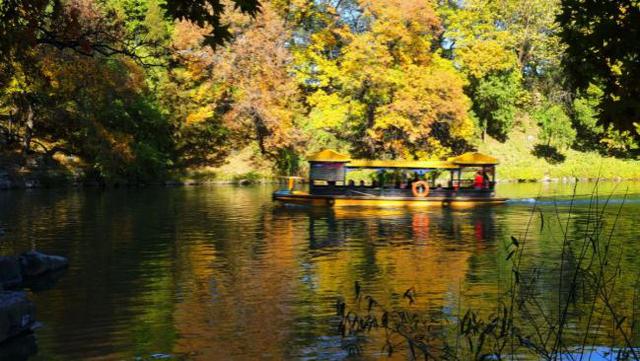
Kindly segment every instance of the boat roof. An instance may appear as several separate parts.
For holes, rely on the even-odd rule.
[[[418,169],[432,169],[436,168],[445,169],[452,169],[459,168],[457,165],[447,161],[431,160],[419,160],[415,161],[409,160],[352,160],[346,165],[351,168],[395,168]]]
[[[351,160],[350,156],[338,153],[338,152],[328,149],[316,153],[306,158],[310,162],[341,162],[345,163]]]
[[[449,161],[458,165],[495,165],[499,164],[499,160],[491,156],[476,152],[468,152],[456,157],[454,157],[449,159]]]
[[[476,152],[468,152],[456,157],[452,157],[445,161],[439,160],[381,160],[351,159],[350,156],[328,149],[312,154],[306,159],[310,162],[345,163],[346,166],[352,168],[393,168],[416,169],[454,169],[466,166],[499,165],[499,160],[491,156]]]

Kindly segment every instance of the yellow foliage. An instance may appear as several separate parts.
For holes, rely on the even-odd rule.
[[[213,110],[212,112],[211,106],[206,106],[196,110],[196,111],[189,114],[186,118],[186,123],[188,124],[199,123],[211,118],[213,115]]]
[[[309,115],[309,123],[313,129],[324,129],[328,128],[337,130],[340,129],[340,125],[345,123],[350,114],[358,113],[362,110],[357,108],[347,102],[336,93],[328,94],[324,90],[320,90],[309,96],[307,100],[312,107],[312,110]]]
[[[506,50],[497,40],[479,40],[457,50],[457,60],[461,65],[466,74],[477,79],[481,78],[492,72],[508,71],[517,69],[517,58],[514,52]]]
[[[450,62],[432,50],[441,33],[441,24],[430,2],[395,0],[363,0],[358,3],[371,22],[369,31],[347,33],[344,26],[328,27],[311,36],[311,45],[296,54],[296,60],[303,64],[313,64],[298,71],[304,85],[313,84],[317,90],[307,98],[312,109],[309,116],[312,129],[331,130],[338,137],[354,144],[354,151],[364,156],[383,156],[387,153],[392,156],[408,158],[445,155],[446,150],[432,134],[435,124],[446,124],[451,137],[465,136],[473,134],[473,125],[467,114],[470,103],[463,91],[465,80]],[[327,56],[337,47],[341,48],[339,57]]]

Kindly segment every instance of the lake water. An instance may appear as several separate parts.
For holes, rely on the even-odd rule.
[[[496,299],[509,283],[513,273],[506,258],[511,235],[521,239],[529,228],[523,268],[540,272],[539,290],[551,310],[562,296],[554,284],[561,274],[562,232],[578,235],[590,217],[588,197],[581,197],[571,206],[565,196],[573,192],[573,184],[499,184],[499,194],[515,199],[503,206],[456,209],[365,208],[317,209],[278,206],[271,201],[272,186],[236,187],[232,186],[96,190],[41,190],[0,192],[0,226],[8,231],[0,241],[0,255],[18,254],[32,248],[70,258],[70,268],[51,289],[30,293],[43,326],[35,332],[39,351],[30,360],[119,360],[150,359],[166,355],[187,360],[327,359],[338,360],[349,358],[337,329],[336,298],[342,298],[353,305],[355,281],[362,285],[362,291],[388,308],[407,306],[402,293],[413,286],[416,291],[416,310],[446,318],[470,308],[485,311],[496,309]],[[602,183],[599,189],[602,205],[606,194],[615,193],[599,219],[607,230],[614,227],[615,248],[621,250],[623,269],[638,272],[640,248],[640,184]],[[382,346],[375,335],[365,344],[360,359],[377,359]],[[629,295],[631,274],[620,282],[618,294]],[[577,195],[591,194],[594,184],[578,184]],[[544,196],[538,210],[532,213],[532,197]],[[583,323],[581,315],[571,313],[571,326]],[[571,208],[573,215],[567,227],[561,226]],[[604,329],[596,344],[608,343]],[[624,192],[629,193],[623,206]]]

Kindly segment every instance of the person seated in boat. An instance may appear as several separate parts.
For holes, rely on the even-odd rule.
[[[355,183],[354,180],[349,180],[348,183],[348,187],[352,188],[355,187]]]
[[[488,173],[490,172],[483,172],[484,182],[484,188],[490,188],[491,186],[491,180],[489,175]]]
[[[415,183],[421,180],[420,179],[419,176],[417,172],[414,172],[414,177],[408,183],[407,189],[408,188],[412,188],[413,184],[414,183]]]
[[[474,189],[480,189],[484,188],[485,178],[482,171],[478,170],[480,171],[477,171],[474,179]]]
[[[365,187],[366,185],[364,180],[360,180],[359,185],[359,187]]]

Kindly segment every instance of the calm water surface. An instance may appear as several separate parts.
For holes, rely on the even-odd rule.
[[[7,229],[7,235],[0,240],[0,255],[18,254],[31,248],[68,257],[72,265],[52,289],[30,293],[43,326],[36,333],[38,352],[31,360],[131,360],[161,353],[188,360],[322,359],[347,359],[336,328],[335,303],[336,297],[354,298],[353,283],[360,280],[364,290],[389,307],[406,303],[400,295],[407,289],[414,286],[419,297],[416,307],[438,315],[453,316],[463,308],[494,309],[496,295],[506,286],[511,274],[504,249],[511,235],[522,237],[531,216],[531,197],[545,196],[541,211],[550,219],[565,216],[568,202],[553,203],[553,197],[570,194],[574,186],[559,184],[499,185],[501,195],[517,199],[503,206],[466,209],[379,209],[371,208],[313,209],[283,207],[271,202],[272,186],[238,187],[233,186],[99,190],[45,190],[0,192],[0,226]],[[626,190],[630,193],[616,228],[616,237],[631,256],[640,253],[640,196],[640,184],[601,184],[601,194],[616,193],[602,219],[610,227]],[[546,237],[539,232],[540,222],[538,215],[532,219],[526,265],[539,269],[550,283],[557,279],[562,230],[548,221]],[[574,206],[575,216],[567,232],[579,232],[588,203],[585,199]],[[372,343],[362,358],[376,358],[381,345]],[[576,193],[589,194],[594,184],[580,184]],[[549,292],[549,299],[557,298],[553,287],[541,284],[541,292]],[[639,269],[635,256],[625,257],[627,267]]]

